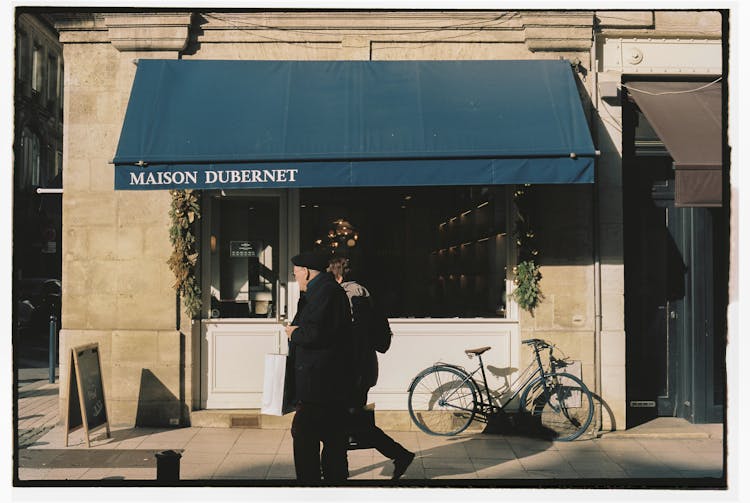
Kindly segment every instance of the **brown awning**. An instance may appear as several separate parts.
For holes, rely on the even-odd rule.
[[[722,94],[721,83],[632,81],[625,86],[673,158],[675,166],[675,206],[685,206],[717,207],[722,205]]]

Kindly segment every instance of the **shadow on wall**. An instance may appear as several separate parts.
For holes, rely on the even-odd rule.
[[[135,426],[140,427],[148,426],[152,427],[181,426],[188,413],[187,407],[148,369],[142,369],[138,399],[138,403]]]

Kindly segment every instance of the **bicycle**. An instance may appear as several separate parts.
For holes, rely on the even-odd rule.
[[[521,342],[533,347],[534,359],[525,370],[508,388],[514,392],[499,404],[495,405],[489,388],[481,355],[492,348],[490,346],[464,350],[468,357],[478,356],[479,367],[471,373],[457,365],[440,362],[420,372],[412,381],[408,389],[408,408],[412,420],[423,432],[434,435],[450,436],[462,433],[475,419],[486,423],[491,415],[504,411],[510,402],[520,394],[519,411],[539,420],[542,425],[555,433],[557,441],[571,441],[581,436],[590,425],[593,417],[593,398],[586,385],[576,376],[558,370],[566,365],[565,360],[556,358],[552,355],[554,346],[541,339],[528,339]],[[549,370],[545,370],[539,351],[549,348]],[[473,376],[480,371],[487,398],[487,402]],[[515,385],[525,379],[519,387]]]

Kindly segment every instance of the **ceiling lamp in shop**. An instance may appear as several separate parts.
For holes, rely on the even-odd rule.
[[[325,239],[319,239],[315,241],[316,245],[322,247],[325,240],[325,246],[333,250],[349,248],[356,246],[359,236],[358,232],[351,223],[342,218],[332,221],[333,228],[329,229]]]

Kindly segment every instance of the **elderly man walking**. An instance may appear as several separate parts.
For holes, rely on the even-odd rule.
[[[302,293],[295,318],[286,330],[289,341],[289,356],[287,360],[286,379],[296,410],[292,425],[294,459],[297,480],[309,484],[319,483],[321,479],[328,483],[344,482],[348,477],[346,424],[347,418],[347,398],[352,394],[353,356],[351,340],[351,314],[347,295],[330,273],[326,272],[329,255],[317,252],[306,252],[293,257],[294,275]],[[320,442],[324,445],[321,454]]]

